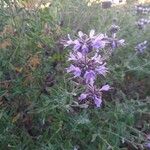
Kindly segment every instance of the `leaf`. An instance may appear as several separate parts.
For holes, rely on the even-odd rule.
[[[14,32],[14,30],[12,26],[10,25],[6,25],[4,28],[3,32],[3,36],[5,34],[11,34],[11,36]]]
[[[91,142],[94,142],[98,136],[98,134],[94,134],[93,133]]]
[[[38,42],[37,47],[39,48],[43,48],[42,43]]]
[[[21,73],[23,69],[23,67],[15,67],[15,71],[18,73]]]
[[[0,49],[4,49],[12,45],[11,40],[9,39],[8,39],[4,40],[4,41],[0,43]]]
[[[33,55],[35,56],[30,57],[30,59],[29,59],[27,64],[30,68],[34,70],[40,65],[41,61],[38,55],[38,54]]]
[[[5,89],[9,89],[7,88],[11,87],[12,84],[10,83],[13,81],[9,80],[4,81],[0,82],[0,87]]]
[[[4,0],[5,3],[9,5],[9,0]]]
[[[18,122],[16,121],[20,118],[21,114],[19,113],[13,117],[12,122],[13,123]]]
[[[87,115],[85,115],[81,116],[83,115],[79,116],[79,118],[77,120],[77,124],[89,124],[90,122],[90,121]]]

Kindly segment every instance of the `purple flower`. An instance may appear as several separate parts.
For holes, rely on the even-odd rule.
[[[112,24],[109,30],[109,31],[111,34],[112,35],[116,33],[120,30],[120,27],[115,24]]]
[[[125,40],[123,39],[117,41],[118,46],[124,46],[125,44]]]
[[[108,73],[108,68],[105,67],[106,63],[102,64],[104,65],[99,66],[94,70],[98,71],[96,72],[101,75],[106,76],[107,71]]]
[[[74,74],[74,78],[77,77],[79,77],[81,75],[81,71],[79,67],[74,67],[76,66],[72,65],[68,68],[67,69],[67,73],[72,72]]]
[[[75,55],[71,52],[70,52],[69,56],[68,61],[76,61],[77,59]]]
[[[114,38],[110,39],[111,48],[114,49],[118,48],[118,47],[126,45],[125,44],[125,40],[124,39],[118,40],[120,39],[114,39],[116,38],[112,39]]]
[[[104,36],[105,35],[101,34],[92,39],[92,44],[91,44],[94,49],[101,49],[105,47],[105,41],[103,41]]]
[[[150,142],[147,142],[145,145],[146,148],[150,149]]]
[[[110,86],[107,84],[103,86],[101,87],[103,88],[97,89],[99,88],[95,88],[97,87],[92,85],[87,85],[86,88],[85,92],[80,95],[79,100],[90,99],[88,100],[93,100],[93,101],[96,106],[96,107],[100,107],[102,103],[102,93],[103,91],[107,91],[110,90]]]
[[[94,101],[97,107],[100,107],[102,103],[102,101],[101,97],[97,97],[95,94],[93,98],[94,98]]]
[[[74,51],[78,51],[81,47],[82,46],[80,42],[77,40],[76,39],[73,43],[74,47],[73,46]]]
[[[137,12],[137,13],[142,14],[146,14],[150,13],[150,7],[146,6],[139,5],[135,7],[135,8]]]
[[[103,62],[101,55],[97,55],[99,54],[97,53],[94,55],[95,56],[90,59],[93,60],[95,63],[102,64]]]
[[[64,41],[63,43],[65,47],[68,46],[74,47],[73,48],[74,51],[78,51],[84,53],[84,54],[87,53],[91,52],[94,49],[100,49],[105,47],[105,41],[103,40],[104,36],[103,34],[95,35],[95,31],[93,30],[91,30],[89,34],[89,36],[80,31],[78,33],[78,37],[77,39],[73,41],[70,37],[70,35],[68,35],[68,39],[65,43]]]
[[[106,47],[111,48],[111,50],[113,50],[121,46],[124,46],[125,44],[125,40],[123,39],[118,39],[117,37],[117,33],[120,29],[121,28],[114,23],[113,26],[112,24],[108,32],[109,33],[111,34],[108,36],[105,35],[104,40],[105,38],[105,41]],[[112,52],[114,51],[112,51],[110,51]]]
[[[89,98],[91,100],[93,100],[93,103],[97,106],[95,107],[100,107],[102,103],[102,91],[101,93],[99,89],[96,89],[96,87],[90,85],[88,86],[87,87],[87,88],[85,92],[80,95],[79,100],[83,100]]]
[[[86,99],[91,101],[91,99],[96,106],[96,107],[100,107],[102,103],[102,94],[104,91],[108,91],[110,88],[110,86],[106,84],[100,88],[96,88],[94,84],[96,80],[98,75],[106,76],[108,69],[105,62],[104,63],[104,58],[99,55],[99,49],[100,49],[104,48],[107,44],[111,44],[113,41],[116,45],[113,47],[117,47],[117,45],[121,45],[125,42],[122,40],[118,40],[117,42],[117,39],[109,38],[105,35],[103,34],[95,35],[95,31],[91,30],[89,34],[90,35],[87,35],[80,31],[78,33],[78,38],[74,40],[71,39],[69,35],[68,36],[68,41],[63,41],[64,46],[69,46],[73,49],[72,50],[69,54],[68,61],[72,63],[71,64],[67,69],[67,73],[72,73],[74,76],[74,78],[80,77],[80,78],[82,82],[79,82],[79,85],[82,85],[84,89],[85,87],[85,92],[80,95],[79,100],[83,100]]]
[[[87,98],[88,94],[82,93],[79,98],[79,100],[83,100]]]
[[[106,91],[110,90],[110,86],[107,84],[103,86],[102,87],[100,90],[101,91]]]
[[[68,61],[78,61],[82,59],[83,57],[82,53],[79,52],[75,53],[70,52],[69,56]]]
[[[116,49],[117,47],[117,43],[114,39],[111,44],[112,48],[112,49]]]
[[[135,48],[135,50],[139,53],[144,53],[144,50],[147,48],[148,42],[146,41],[143,42],[138,44]]]
[[[84,78],[87,84],[93,85],[94,83],[94,79],[95,81],[96,76],[95,72],[92,70],[88,71],[86,71],[85,75],[84,73]]]

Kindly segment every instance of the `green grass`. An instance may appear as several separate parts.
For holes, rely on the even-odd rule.
[[[4,0],[0,4],[1,5],[0,14],[0,40],[1,46],[0,53],[0,150],[22,150],[74,150],[76,148],[80,150],[105,150],[110,149],[114,150],[133,149],[143,149],[144,144],[147,140],[146,135],[150,133],[149,121],[150,111],[150,99],[149,94],[150,89],[149,76],[150,75],[149,52],[150,46],[143,55],[135,55],[134,48],[136,44],[147,39],[149,43],[150,31],[149,27],[143,31],[139,31],[135,26],[135,22],[138,18],[133,9],[133,5],[117,7],[105,10],[102,10],[99,6],[95,5],[91,7],[87,7],[84,1],[75,0],[55,1],[50,8],[42,10],[26,10],[23,8],[15,7],[5,8],[3,5]],[[79,29],[88,33],[90,29],[95,29],[97,33],[100,32],[105,33],[112,23],[113,19],[117,19],[117,22],[121,29],[118,37],[126,39],[126,46],[116,50],[114,54],[108,62],[110,72],[106,79],[101,82],[107,82],[111,84],[114,90],[105,96],[104,106],[100,109],[94,108],[85,109],[86,105],[78,105],[77,96],[82,90],[76,87],[75,83],[70,81],[65,71],[65,67],[67,66],[66,57],[68,50],[64,50],[60,44],[58,44],[61,38],[66,36],[69,32],[73,37]],[[6,25],[12,26],[13,33],[6,31]],[[11,42],[7,47],[8,41],[9,38]],[[6,40],[7,44],[2,45]],[[8,5],[12,2],[8,0]]]

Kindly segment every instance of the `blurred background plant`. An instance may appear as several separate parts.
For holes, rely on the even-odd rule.
[[[0,5],[0,132],[0,149],[55,149],[63,149],[67,150],[74,149],[82,150],[87,149],[98,149],[102,150],[111,149],[148,149],[150,130],[149,124],[150,116],[150,84],[149,80],[150,68],[149,58],[150,40],[150,28],[147,27],[140,31],[136,24],[139,17],[136,13],[134,3],[120,6],[113,7],[109,9],[102,9],[99,4],[88,6],[85,0],[26,1],[8,0],[1,0]],[[70,50],[63,49],[60,40],[70,33],[74,37],[80,29],[87,34],[91,29],[95,29],[99,33],[107,33],[114,20],[120,28],[118,38],[122,38],[126,40],[126,46],[118,49],[114,52],[108,64],[110,71],[108,78],[108,82],[113,86],[113,90],[108,95],[104,95],[105,101],[104,107],[99,109],[87,109],[85,105],[81,105],[76,101],[79,90],[74,82],[69,80],[65,72],[65,67],[67,66],[66,57]],[[147,41],[147,47],[142,54],[136,53],[135,46],[142,41]]]

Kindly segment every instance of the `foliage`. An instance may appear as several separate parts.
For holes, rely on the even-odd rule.
[[[21,149],[33,149],[68,150],[73,149],[82,150],[87,149],[91,150],[122,149],[143,149],[148,142],[150,132],[149,123],[150,98],[149,67],[150,31],[149,24],[140,31],[136,23],[139,17],[135,12],[133,4],[129,5],[115,7],[105,10],[101,9],[98,5],[87,6],[84,0],[60,0],[53,1],[51,5],[45,8],[27,9],[10,0],[2,0],[0,3],[0,132],[0,149],[12,149],[16,150]],[[73,38],[80,29],[86,33],[93,29],[97,32],[106,33],[114,20],[117,25],[121,27],[117,38],[121,38],[125,39],[126,43],[125,47],[116,49],[110,58],[107,64],[110,71],[107,77],[107,82],[112,86],[112,90],[103,96],[105,100],[104,105],[100,108],[87,108],[85,104],[80,104],[77,99],[83,88],[77,88],[76,83],[67,76],[65,69],[69,64],[66,60],[69,50],[63,48],[59,41],[69,33]],[[143,53],[137,53],[134,47],[146,40],[148,44]]]

